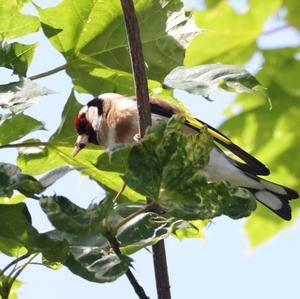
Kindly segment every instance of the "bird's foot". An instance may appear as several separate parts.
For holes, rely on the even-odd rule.
[[[140,133],[139,135],[138,133],[134,135],[133,139],[135,142],[139,142],[141,140]]]

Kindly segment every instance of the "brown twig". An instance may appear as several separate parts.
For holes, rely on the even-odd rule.
[[[126,275],[128,279],[133,287],[136,293],[140,299],[149,299],[149,298],[146,294],[143,288],[141,287],[133,274],[129,268],[126,273]],[[118,242],[116,238],[114,237],[112,237],[108,239],[111,246],[115,253],[119,256],[121,256],[121,252],[120,251]]]
[[[135,85],[135,89],[138,108],[139,116],[139,134],[141,138],[144,136],[147,127],[151,126],[151,116],[150,109],[149,96],[146,73],[143,53],[139,30],[137,18],[135,14],[134,4],[132,0],[121,0],[121,3],[127,31],[128,41],[133,72]]]
[[[166,254],[165,245],[163,241],[161,241],[156,244],[152,246],[154,267],[156,279],[156,285],[158,297],[158,299],[170,299],[171,297],[170,286],[169,282],[167,268],[165,264],[160,262],[162,261],[166,261]],[[165,279],[164,275],[167,275]]]
[[[122,6],[127,32],[130,55],[134,77],[136,97],[137,101],[139,118],[139,134],[141,138],[144,136],[146,128],[151,125],[151,114],[145,64],[139,30],[139,26],[135,12],[134,5],[132,0],[120,0]],[[157,291],[158,299],[167,299],[171,298],[166,256],[164,244],[163,240],[152,247]]]

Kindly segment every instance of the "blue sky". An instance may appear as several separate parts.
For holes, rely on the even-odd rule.
[[[269,298],[276,299],[287,298],[291,299],[298,298],[299,289],[298,285],[300,260],[298,256],[300,249],[299,232],[300,222],[278,234],[275,238],[249,253],[247,240],[242,228],[244,220],[234,221],[226,217],[218,217],[205,230],[206,240],[189,240],[179,241],[172,237],[166,240],[166,244],[172,294],[174,299],[189,298],[223,298],[238,299]],[[21,278],[25,283],[19,291],[19,298],[27,299],[78,298],[120,298],[125,299],[136,298],[126,278],[122,277],[113,283],[99,284],[88,282],[74,275],[65,268],[55,271],[39,266],[31,266],[22,274]],[[63,71],[49,77],[38,80],[39,84],[46,86],[58,93],[40,99],[39,104],[28,110],[28,114],[46,122],[47,132],[31,135],[45,139],[52,134],[59,124],[61,112],[72,87],[70,79]],[[227,93],[218,91],[213,94],[215,101],[211,103],[199,97],[192,96],[182,92],[177,92],[176,96],[192,111],[195,116],[209,123],[214,126],[218,126],[225,118],[222,112],[232,101],[232,95]],[[90,199],[102,197],[103,193],[94,182],[85,177],[81,177],[78,173],[72,172],[59,181],[47,192],[51,194],[55,193],[67,196],[79,205],[84,207],[88,206]],[[24,38],[23,42],[33,42],[37,40],[41,40],[28,75],[34,75],[65,63],[63,57],[49,46],[48,41],[39,33]],[[156,298],[155,285],[151,254],[144,249],[133,256],[134,261],[134,273],[151,298]],[[51,227],[46,217],[40,209],[38,202],[26,201],[33,217],[33,224],[41,231],[48,231]],[[300,39],[293,31],[286,31],[286,41],[275,34],[259,41],[261,46],[270,47],[278,44],[299,43]],[[261,64],[261,57],[257,54],[247,65],[248,70],[255,72]],[[17,154],[12,150],[1,150],[1,160],[12,162]],[[13,79],[10,72],[0,68],[0,83],[5,83]],[[246,1],[230,1],[238,10],[243,11]],[[48,4],[53,5],[60,1],[51,1],[41,0],[35,2],[42,5]],[[85,103],[90,99],[90,95],[77,95],[81,102]],[[266,23],[266,28],[272,28],[278,25],[275,20],[271,20]],[[196,5],[199,1],[185,1],[189,6]],[[0,255],[0,264],[3,265],[8,259]]]

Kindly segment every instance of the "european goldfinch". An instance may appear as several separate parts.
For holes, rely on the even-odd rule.
[[[234,186],[244,187],[251,191],[254,195],[256,199],[285,220],[291,220],[291,209],[288,201],[299,197],[297,192],[287,187],[262,179],[258,175],[265,176],[270,174],[269,169],[262,163],[239,147],[217,130],[202,121],[194,118],[174,104],[162,99],[150,97],[150,103],[153,123],[157,120],[170,118],[174,114],[181,114],[186,120],[183,132],[197,134],[202,127],[207,126],[209,134],[213,137],[215,145],[210,153],[209,161],[202,171],[207,177],[209,181],[214,181],[225,180],[229,182]],[[76,141],[73,154],[75,155],[89,143],[92,143],[103,146],[108,149],[113,148],[116,144],[129,143],[133,142],[137,139],[138,133],[138,118],[137,103],[135,97],[128,97],[113,93],[105,93],[92,100],[79,111],[78,115],[75,119],[75,127],[79,136]],[[226,155],[217,145],[221,145],[243,161],[243,163]]]

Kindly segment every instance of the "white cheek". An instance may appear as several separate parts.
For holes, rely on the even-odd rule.
[[[92,126],[95,131],[99,131],[101,123],[102,117],[102,116],[98,114],[98,108],[96,107],[90,106],[92,107],[89,107],[86,113],[86,118],[88,121]]]
[[[93,128],[96,132],[99,131],[101,125],[102,117],[103,116],[99,116],[95,118],[92,122],[92,126]]]

